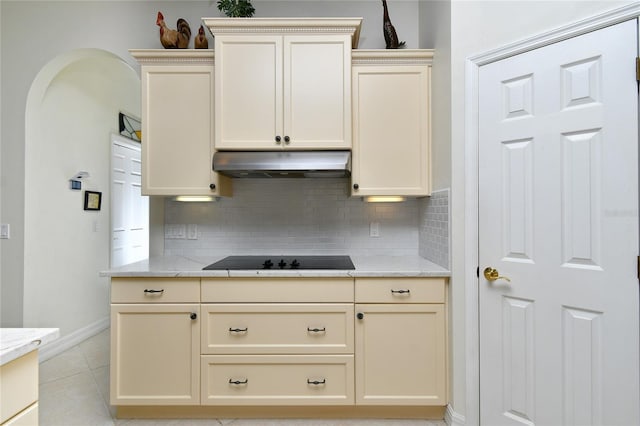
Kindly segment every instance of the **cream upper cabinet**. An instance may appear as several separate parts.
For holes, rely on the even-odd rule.
[[[441,406],[447,404],[446,387],[446,333],[445,282],[442,278],[430,279],[415,278],[397,279],[373,278],[356,278],[356,300],[355,349],[356,371],[356,405],[424,405]]]
[[[203,18],[215,37],[216,64],[215,71],[215,146],[217,150],[351,149],[351,51],[357,44],[361,18],[314,19],[259,19],[243,20],[220,18]]]
[[[430,94],[432,50],[354,50],[352,54],[353,133],[352,178],[352,196],[383,195],[420,196],[431,195],[431,152]]]
[[[213,98],[214,94],[214,55],[212,50],[130,50],[131,55],[141,64],[142,118],[142,195],[230,195],[231,183],[229,179],[212,171],[212,159],[214,148]]]

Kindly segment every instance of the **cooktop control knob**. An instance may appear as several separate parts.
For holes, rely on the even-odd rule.
[[[291,263],[291,268],[293,269],[297,269],[300,265],[300,263],[296,260],[298,259],[294,259]]]
[[[281,268],[279,269],[284,269],[287,264],[282,258],[279,263],[278,262],[278,266]]]
[[[273,262],[269,259],[262,264],[264,270],[265,269],[270,269],[274,266]]]

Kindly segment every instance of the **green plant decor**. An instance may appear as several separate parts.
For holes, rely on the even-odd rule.
[[[218,0],[217,4],[218,6],[218,10],[223,11],[227,17],[252,17],[255,11],[254,7],[251,4],[250,0]]]

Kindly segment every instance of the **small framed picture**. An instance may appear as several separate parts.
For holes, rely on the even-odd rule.
[[[93,191],[85,191],[84,204],[84,210],[92,210],[97,211],[101,209],[101,205],[102,193]]]

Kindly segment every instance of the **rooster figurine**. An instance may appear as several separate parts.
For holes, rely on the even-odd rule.
[[[201,25],[199,28],[198,33],[195,38],[194,41],[194,45],[195,49],[208,49],[208,41],[205,34],[204,27]]]
[[[395,29],[390,20],[388,10],[387,4],[386,0],[382,0],[384,12],[383,19],[383,31],[386,44],[386,49],[395,49],[405,46],[405,41],[399,42],[397,34]]]
[[[160,32],[160,40],[163,47],[167,49],[184,49],[188,48],[191,36],[191,30],[189,25],[186,20],[179,18],[177,21],[177,29],[175,30],[168,28],[164,20],[164,15],[160,12],[158,12],[156,24],[160,27],[159,34]]]

